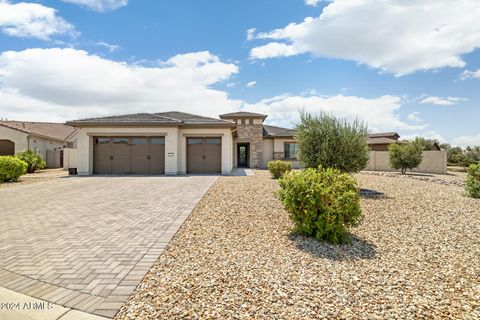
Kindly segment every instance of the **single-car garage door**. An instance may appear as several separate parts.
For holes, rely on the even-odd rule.
[[[163,174],[165,166],[165,137],[94,137],[93,164],[93,172],[97,174]]]
[[[0,156],[5,156],[14,155],[15,151],[15,143],[9,140],[0,140]]]
[[[193,138],[187,138],[187,173],[221,173],[221,137]]]

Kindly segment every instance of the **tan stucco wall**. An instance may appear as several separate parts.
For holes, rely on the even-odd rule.
[[[447,174],[447,152],[444,150],[440,151],[424,151],[422,161],[419,167],[412,171],[422,173]],[[389,156],[389,151],[370,151],[370,159],[368,164],[366,170],[377,171],[397,171],[390,167]]]
[[[292,162],[292,167],[295,168],[299,168],[299,165],[298,161],[294,160],[288,160],[284,159],[284,153],[285,151],[284,144],[288,142],[295,143],[295,139],[281,138],[275,138],[273,143],[274,147],[273,154],[273,158],[279,160],[284,160]]]
[[[274,140],[272,139],[264,139],[263,148],[263,165],[266,169],[268,163],[274,159]]]
[[[66,143],[59,141],[46,139],[41,137],[31,136],[30,137],[30,150],[38,152],[42,157],[45,161],[47,158],[47,151],[49,150],[53,151],[54,150],[63,149],[63,148]]]
[[[89,175],[93,173],[93,136],[119,136],[126,135],[155,136],[165,136],[165,174],[173,175],[176,174],[185,174],[187,161],[186,152],[186,138],[189,136],[215,136],[222,137],[222,174],[230,174],[232,170],[232,134],[230,129],[180,129],[176,127],[120,127],[116,128],[106,127],[90,127],[86,128],[79,128],[77,135],[77,147],[78,151],[77,156],[77,170],[79,175]]]
[[[29,150],[28,149],[28,134],[21,131],[12,129],[2,126],[0,126],[0,139],[3,140],[9,140],[15,143],[15,154]]]

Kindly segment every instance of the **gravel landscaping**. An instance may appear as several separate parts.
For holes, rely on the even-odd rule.
[[[115,319],[205,319],[210,318],[307,319],[330,318],[379,319],[455,318],[480,319],[480,200],[463,197],[462,186],[386,175],[363,173],[356,176],[362,188],[380,192],[382,196],[362,197],[362,206],[365,217],[363,224],[353,230],[353,243],[349,246],[334,246],[290,234],[293,225],[274,194],[279,185],[264,171],[257,171],[253,177],[221,177],[200,202],[162,255],[118,314]]]
[[[0,188],[7,188],[16,187],[22,185],[30,184],[49,181],[50,180],[68,176],[68,171],[64,170],[60,168],[61,169],[47,169],[39,170],[33,173],[29,173],[21,176],[19,180],[15,182],[0,183]]]

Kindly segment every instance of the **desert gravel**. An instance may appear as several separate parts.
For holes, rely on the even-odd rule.
[[[265,171],[257,171],[254,177],[221,177],[201,201],[146,277],[117,315],[115,319],[312,319],[327,318],[364,319],[419,319],[423,318],[480,319],[480,200],[463,197],[463,187],[457,185],[363,173],[356,176],[362,187],[384,193],[379,197],[361,199],[365,219],[361,226],[352,230],[354,239],[351,246],[335,246],[291,235],[292,224],[274,193],[278,186]]]
[[[16,187],[28,184],[31,184],[45,182],[50,180],[68,176],[68,171],[61,169],[44,169],[38,171],[34,173],[29,173],[21,176],[19,180],[15,182],[0,183],[0,188],[9,188]]]

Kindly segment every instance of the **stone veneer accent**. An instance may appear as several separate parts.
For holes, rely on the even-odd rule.
[[[284,152],[274,152],[274,160],[284,160],[285,157]]]
[[[263,124],[253,124],[253,119],[246,119],[242,121],[242,119],[237,119],[237,143],[246,142],[250,142],[250,167],[255,168],[261,168],[263,165]],[[252,124],[249,123],[252,122]]]

